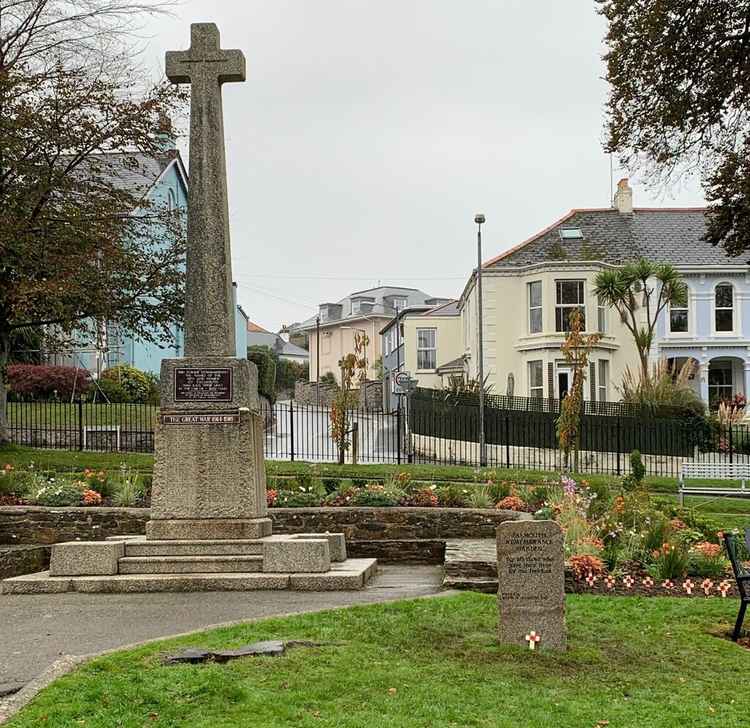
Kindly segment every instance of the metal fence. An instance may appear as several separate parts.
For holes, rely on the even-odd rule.
[[[650,475],[677,476],[682,462],[750,463],[750,427],[740,424],[725,429],[698,417],[659,417],[613,408],[605,415],[586,410],[582,417],[578,468],[581,472],[623,474],[629,471],[629,452],[638,448]],[[345,462],[378,463],[422,463],[480,465],[478,407],[469,399],[452,400],[422,393],[413,395],[408,409],[388,413],[362,409],[348,411],[349,444]],[[159,411],[154,405],[46,402],[8,402],[8,418],[11,437],[15,443],[32,447],[99,451],[152,452],[154,447],[153,426]],[[485,411],[486,464],[497,468],[558,470],[568,466],[557,445],[556,408],[533,407],[524,397],[512,402],[492,401]],[[337,462],[340,449],[332,437],[329,408],[297,404],[292,401],[266,405],[262,411],[265,424],[264,447],[267,459]]]

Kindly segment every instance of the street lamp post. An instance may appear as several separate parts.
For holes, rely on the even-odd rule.
[[[481,227],[485,220],[484,214],[479,213],[475,215],[474,221],[477,225],[477,263],[478,339],[478,369],[479,391],[479,435],[480,463],[481,467],[486,467],[487,463],[485,437],[484,396],[483,338],[483,318],[482,279],[482,250]]]
[[[320,404],[320,317],[319,314],[316,318],[316,383],[317,405],[319,408]]]

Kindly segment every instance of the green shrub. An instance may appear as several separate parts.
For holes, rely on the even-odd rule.
[[[403,491],[399,491],[376,483],[372,483],[362,488],[357,490],[351,500],[351,505],[366,507],[390,507],[398,505],[400,501],[404,496]]]
[[[145,487],[140,474],[137,470],[131,469],[124,465],[119,470],[116,477],[111,479],[112,487],[112,500],[114,505],[122,507],[132,507],[138,504],[143,499],[145,492]]]
[[[337,491],[339,487],[339,481],[337,478],[327,477],[323,477],[321,480],[325,492],[329,495]]]
[[[699,578],[710,578],[717,579],[722,578],[725,574],[729,565],[728,561],[724,556],[722,548],[716,544],[712,544],[704,542],[691,549],[689,553],[688,573]]]
[[[117,382],[113,380],[100,378],[96,383],[96,385],[92,390],[92,396],[96,398],[96,401],[107,401],[111,403],[123,403],[129,401],[128,395],[124,388]]]
[[[446,484],[448,485],[439,486],[436,491],[440,505],[446,507],[466,507],[469,500],[470,493],[470,489],[458,484]],[[476,486],[471,486],[471,490],[476,490]]]
[[[152,405],[159,406],[160,404],[160,379],[156,374],[149,372],[144,372],[149,384],[149,391],[146,400],[147,403]]]
[[[34,486],[41,487],[46,480],[43,475],[27,470],[16,470],[11,467],[7,466],[0,469],[0,496],[13,496],[20,498],[27,496],[34,488]]]
[[[468,503],[471,508],[484,509],[493,508],[495,502],[491,497],[487,486],[473,487],[468,498]]]
[[[677,518],[682,521],[691,529],[700,532],[705,540],[714,542],[718,540],[718,533],[724,530],[719,522],[703,515],[693,509],[676,506],[671,502],[663,499],[655,498],[653,500],[654,506],[666,515],[670,519]]]
[[[309,365],[305,363],[292,362],[282,358],[277,358],[276,363],[276,391],[289,391],[293,390],[297,381],[307,382],[309,378]]]
[[[62,480],[50,479],[47,484],[38,489],[33,495],[33,500],[37,505],[54,507],[77,506],[81,503],[83,489],[78,485]]]
[[[646,469],[644,463],[643,463],[641,454],[639,450],[635,449],[630,453],[630,459],[631,473],[637,485],[640,487],[642,484],[646,474]]]
[[[126,396],[125,402],[140,403],[144,403],[148,401],[153,389],[153,382],[146,373],[132,366],[121,364],[103,371],[99,379],[100,385],[102,381],[106,380],[114,382],[120,385]]]
[[[296,486],[298,488],[306,490],[312,488],[313,482],[313,478],[311,474],[307,472],[297,474],[291,479],[292,483],[292,487]]]
[[[661,548],[664,544],[668,542],[670,534],[670,525],[667,519],[656,513],[650,517],[650,522],[643,533],[643,550],[646,555]]]
[[[511,494],[511,485],[506,481],[501,481],[497,482],[493,481],[489,481],[487,484],[489,496],[493,503],[497,503]]]
[[[279,493],[274,507],[296,508],[294,507],[313,507],[321,505],[321,498],[317,493],[306,491],[284,491]]]
[[[331,372],[326,372],[320,376],[320,384],[328,387],[338,389],[338,384],[336,380],[335,375]]]
[[[595,520],[603,516],[610,508],[612,498],[611,494],[610,485],[600,481],[593,483],[588,483],[586,486],[591,496],[588,512],[589,518]]]
[[[248,348],[248,359],[255,364],[258,370],[258,387],[260,394],[264,395],[273,404],[276,398],[276,366],[274,354],[270,348],[266,346],[252,346]]]
[[[659,550],[652,555],[652,561],[647,570],[654,579],[661,581],[668,579],[678,579],[683,577],[687,571],[689,560],[689,555],[687,549],[680,545],[670,544],[664,544]]]

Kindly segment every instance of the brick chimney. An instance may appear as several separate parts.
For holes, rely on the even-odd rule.
[[[633,192],[631,187],[630,187],[628,178],[622,178],[617,185],[617,190],[614,196],[613,205],[621,214],[629,214],[633,212]]]

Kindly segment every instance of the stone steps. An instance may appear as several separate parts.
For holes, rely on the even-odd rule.
[[[218,573],[254,573],[263,571],[263,557],[258,555],[185,555],[161,556],[125,556],[118,561],[119,573],[124,575],[141,574],[195,574]]]
[[[165,592],[281,590],[319,591],[358,590],[364,588],[369,580],[377,571],[377,561],[373,559],[349,559],[345,561],[332,564],[329,572],[315,574],[305,573],[282,574],[260,573],[220,573],[166,574],[120,574],[109,576],[95,576],[53,577],[46,572],[12,578],[4,581],[0,584],[3,594],[27,594],[76,592],[85,593],[142,593]]]
[[[125,542],[125,557],[190,556],[221,556],[262,555],[263,545],[261,541],[257,540],[194,541],[148,541],[144,540],[129,540]]]

